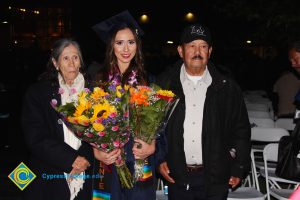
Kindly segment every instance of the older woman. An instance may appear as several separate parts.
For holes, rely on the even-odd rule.
[[[56,99],[58,103],[64,104],[76,99],[78,94],[87,84],[85,78],[81,72],[83,68],[83,60],[78,43],[70,39],[60,39],[54,43],[46,72],[40,76],[40,81],[29,88],[24,98],[22,117],[22,126],[27,146],[31,154],[29,159],[28,166],[36,175],[36,179],[27,187],[24,193],[26,199],[34,200],[32,199],[54,200],[52,199],[67,200],[71,199],[82,200],[91,199],[92,183],[91,175],[92,171],[92,165],[94,161],[93,151],[90,145],[77,139],[74,135],[59,118],[57,112],[51,107],[50,103],[52,99]],[[73,179],[71,175],[81,175]]]

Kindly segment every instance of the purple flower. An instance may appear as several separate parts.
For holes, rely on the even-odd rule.
[[[133,85],[137,83],[137,79],[135,78],[129,78],[128,83],[131,85]]]
[[[116,91],[116,86],[114,85],[110,85],[108,88],[109,90]]]
[[[58,93],[59,94],[63,94],[64,93],[64,89],[63,88],[59,88]]]
[[[128,79],[128,83],[131,85],[136,85],[137,83],[137,77],[136,79],[137,75],[137,72],[136,71],[132,71]]]
[[[52,107],[56,107],[57,105],[57,100],[56,99],[52,99],[50,103]]]
[[[112,124],[116,124],[116,122],[117,120],[112,118],[111,120]]]
[[[90,93],[91,92],[89,88],[84,88],[84,90],[86,93]]]

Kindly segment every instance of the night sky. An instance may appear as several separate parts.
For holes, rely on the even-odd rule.
[[[176,43],[170,47],[176,52],[176,46],[181,30],[188,22],[184,21],[184,16],[187,12],[191,12],[195,14],[197,21],[207,25],[211,30],[213,37],[213,59],[220,63],[227,65],[231,65],[234,71],[246,62],[253,68],[253,59],[249,57],[249,61],[241,58],[240,54],[246,52],[258,55],[264,59],[267,57],[264,51],[270,51],[267,49],[276,49],[276,56],[281,55],[286,59],[286,47],[289,42],[298,38],[300,34],[300,17],[298,9],[300,6],[300,0],[290,0],[286,1],[276,0],[190,0],[164,1],[152,0],[130,1],[123,1],[111,0],[107,1],[93,0],[76,1],[68,0],[2,0],[0,6],[6,6],[11,5],[16,7],[35,8],[51,7],[70,8],[71,12],[70,14],[72,24],[71,35],[80,42],[84,54],[90,59],[99,58],[97,59],[102,60],[105,47],[91,27],[99,22],[127,9],[137,21],[142,14],[147,14],[150,18],[149,24],[139,24],[146,34],[143,37],[143,45],[145,49],[145,53],[160,53],[167,40],[172,40]],[[252,44],[246,44],[246,40],[251,40]],[[267,72],[269,68],[263,68]],[[237,60],[238,62],[232,63]]]

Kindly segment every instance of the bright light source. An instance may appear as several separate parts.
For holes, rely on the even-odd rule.
[[[16,44],[18,44],[18,41],[16,40],[13,42]]]
[[[149,22],[149,18],[148,15],[144,14],[140,17],[140,21],[141,23],[145,23]]]
[[[251,44],[253,42],[251,40],[247,40],[246,42],[247,44]]]
[[[4,24],[5,24],[9,23],[6,21],[1,22]]]
[[[193,13],[190,12],[185,15],[185,19],[188,21],[190,21],[194,20],[195,17]]]
[[[167,40],[167,44],[173,44],[174,42],[169,40],[168,42]]]

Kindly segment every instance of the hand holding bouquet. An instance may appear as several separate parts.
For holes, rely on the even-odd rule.
[[[130,88],[130,127],[133,133],[133,137],[140,139],[149,144],[155,139],[157,133],[161,131],[165,126],[167,122],[167,113],[173,106],[177,100],[173,92],[168,90],[163,90],[158,86],[154,84],[148,86],[138,86]],[[135,181],[142,179],[144,175],[147,170],[147,167],[145,167],[145,163],[147,163],[147,159],[136,159],[135,166],[135,173],[134,177]]]
[[[133,188],[133,181],[130,173],[125,163],[125,155],[123,149],[124,145],[129,141],[130,134],[129,125],[128,100],[128,87],[124,87],[117,85],[108,84],[101,87],[95,87],[92,92],[88,89],[86,89],[79,94],[77,101],[68,103],[64,105],[57,106],[57,101],[53,99],[51,103],[55,110],[59,112],[63,121],[69,129],[71,129],[78,138],[89,143],[94,147],[105,152],[110,152],[119,147],[122,151],[121,156],[116,160],[115,164],[122,186],[128,188]]]

